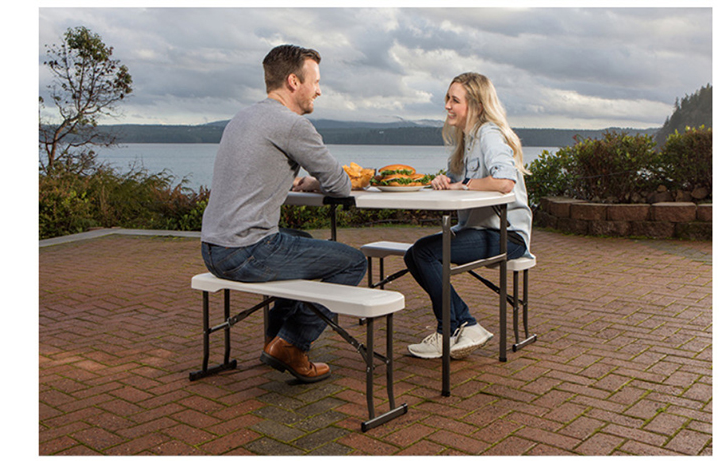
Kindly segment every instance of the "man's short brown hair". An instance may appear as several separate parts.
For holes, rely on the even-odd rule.
[[[319,64],[321,59],[320,55],[317,51],[293,45],[281,45],[272,49],[263,60],[266,89],[268,93],[283,86],[286,79],[290,74],[295,74],[299,78],[300,82],[304,82],[303,67],[306,59],[311,59]]]

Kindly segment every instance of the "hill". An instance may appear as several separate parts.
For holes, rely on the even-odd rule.
[[[675,103],[675,109],[672,115],[666,119],[665,123],[655,136],[658,146],[660,146],[664,144],[668,136],[678,130],[681,134],[687,126],[696,128],[703,125],[708,128],[712,128],[712,86],[709,84],[690,95],[686,95],[680,102],[679,98]]]
[[[332,121],[334,120],[311,120],[327,144],[405,145],[442,145],[441,128],[443,122],[434,120],[412,121],[401,120],[385,123]],[[222,133],[228,121],[220,121],[201,125],[113,125],[99,126],[100,130],[110,132],[117,137],[118,143],[219,143]],[[517,128],[515,130],[525,146],[546,147],[561,147],[573,144],[576,136],[583,138],[600,138],[606,130],[537,129],[531,128]],[[631,129],[609,128],[608,130],[625,132],[631,135],[638,133],[654,135],[656,129],[639,130]]]

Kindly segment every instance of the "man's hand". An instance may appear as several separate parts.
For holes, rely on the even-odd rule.
[[[292,191],[316,192],[320,192],[320,186],[319,182],[316,178],[309,176],[303,177],[298,177],[294,179],[293,184]]]

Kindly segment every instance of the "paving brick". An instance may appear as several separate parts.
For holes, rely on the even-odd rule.
[[[91,448],[98,451],[102,451],[114,445],[121,443],[126,440],[101,428],[89,428],[89,429],[78,432],[71,435],[74,439]]]
[[[315,454],[318,448],[334,441],[346,435],[348,431],[344,429],[333,427],[327,427],[304,436],[294,441],[293,445],[305,450],[307,450]]]
[[[52,455],[63,451],[75,446],[79,445],[79,442],[67,436],[62,436],[40,444],[39,447],[39,455],[42,456]]]
[[[445,451],[445,448],[441,445],[431,442],[427,440],[423,440],[411,446],[396,453],[397,456],[420,456],[437,455]]]
[[[482,455],[493,456],[519,456],[527,453],[532,448],[537,445],[535,442],[514,436],[510,436],[486,450]]]
[[[427,426],[439,429],[443,429],[451,432],[463,435],[468,435],[476,431],[477,428],[473,425],[467,424],[463,422],[444,417],[433,415],[423,420],[422,423]]]
[[[628,454],[640,456],[677,456],[679,453],[659,447],[649,445],[635,441],[629,440],[619,448],[620,452],[628,453]]]
[[[364,434],[350,434],[344,437],[343,437],[337,441],[339,443],[355,449],[370,455],[389,455],[394,454],[398,449],[393,445],[376,440]]]
[[[474,437],[463,436],[443,430],[430,434],[427,438],[436,442],[446,447],[450,447],[467,454],[479,454],[486,449],[489,445],[486,443],[478,440]]]
[[[593,435],[574,449],[573,451],[580,454],[590,456],[606,456],[612,454],[616,448],[620,446],[625,439],[624,438],[606,434],[600,432]]]
[[[525,427],[516,432],[515,435],[531,440],[553,446],[566,450],[571,450],[580,443],[579,439],[573,437],[531,427]]]
[[[515,422],[506,419],[502,419],[494,422],[473,434],[473,437],[486,442],[493,444],[507,437],[521,428],[522,426]]]
[[[177,424],[162,430],[163,433],[171,437],[182,441],[187,444],[195,446],[208,441],[212,439],[214,436],[206,431],[183,424]]]
[[[665,412],[660,413],[647,424],[644,429],[666,435],[670,436],[674,434],[687,423],[687,418]]]
[[[199,446],[202,451],[206,453],[215,455],[220,454],[227,454],[238,447],[244,447],[253,452],[260,454],[267,454],[259,450],[254,450],[250,447],[259,448],[263,446],[262,444],[256,444],[257,440],[268,440],[255,432],[248,429],[241,429],[236,431],[212,440]],[[301,450],[293,449],[291,454],[299,454]],[[273,453],[283,455],[290,454],[283,450],[283,452]],[[285,445],[274,442],[284,447]]]
[[[698,455],[707,445],[712,439],[711,435],[687,429],[683,429],[666,444],[664,448],[684,454],[694,456]]]
[[[234,455],[511,455],[711,455],[712,411],[712,241],[642,240],[572,236],[534,229],[533,250],[541,264],[532,269],[530,323],[540,340],[498,362],[496,339],[466,359],[452,362],[452,397],[441,397],[441,361],[409,358],[405,344],[421,340],[435,326],[427,295],[409,276],[394,281],[391,287],[405,294],[406,310],[395,318],[395,392],[398,401],[410,404],[409,413],[364,434],[358,428],[367,418],[363,362],[357,353],[329,328],[313,346],[313,358],[331,363],[332,379],[312,385],[297,385],[286,375],[270,369],[256,360],[262,343],[262,319],[259,313],[232,327],[232,355],[239,367],[192,383],[186,377],[201,365],[200,295],[189,288],[191,275],[205,271],[197,240],[114,236],[39,249],[39,450],[41,454]],[[452,280],[474,316],[497,336],[496,296],[466,276]],[[373,240],[411,241],[439,230],[435,227],[340,229],[339,239],[355,247]],[[382,366],[378,364],[377,402],[381,411],[387,408]],[[362,342],[365,330],[347,317],[339,322]],[[211,341],[213,363],[221,359],[222,339],[220,334]],[[257,297],[234,297],[232,311],[248,307]],[[387,269],[402,269],[402,258],[388,258]],[[219,321],[220,298],[213,298],[213,321]],[[276,438],[264,437],[251,427],[274,432]],[[328,230],[312,231],[316,238],[328,238]],[[385,344],[381,328],[376,336],[379,345]],[[496,271],[480,269],[495,281]]]
[[[642,429],[636,429],[614,424],[606,425],[602,430],[603,433],[615,435],[621,437],[628,437],[629,439],[655,446],[661,446],[665,444],[667,440],[667,437]]]
[[[155,455],[172,456],[203,455],[205,453],[198,449],[179,440],[172,440],[162,443],[149,449],[150,454]]]
[[[167,442],[172,439],[170,437],[159,433],[151,433],[128,441],[105,450],[105,455],[120,456],[127,456],[136,455],[145,451]]]
[[[303,436],[305,432],[271,420],[264,420],[250,427],[252,430],[258,433],[283,442],[288,442]]]
[[[584,440],[605,426],[605,422],[585,416],[581,416],[557,431],[560,434],[575,438],[575,439]]]

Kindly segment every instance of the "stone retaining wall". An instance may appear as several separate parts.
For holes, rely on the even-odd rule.
[[[547,227],[574,234],[631,237],[668,238],[677,238],[695,240],[712,240],[712,204],[696,204],[689,202],[663,202],[651,204],[608,204],[594,203],[563,197],[546,197],[541,199],[539,209],[535,211],[534,224],[540,227]]]

